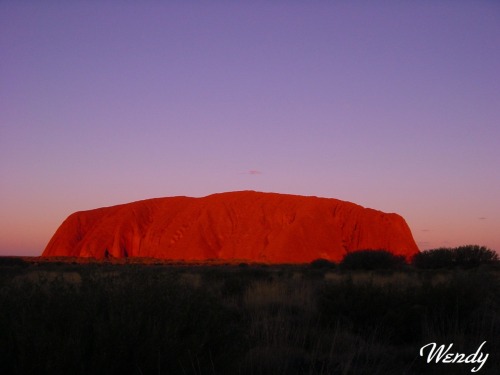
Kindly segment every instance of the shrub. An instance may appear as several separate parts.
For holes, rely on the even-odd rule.
[[[454,249],[455,261],[457,265],[467,268],[479,266],[481,264],[487,264],[495,262],[499,260],[498,254],[494,251],[483,246],[473,245],[464,245],[466,246],[461,246]]]
[[[313,260],[310,264],[311,268],[320,269],[333,269],[337,266],[336,265],[335,263],[328,260],[326,259],[321,258]]]
[[[412,262],[413,265],[418,268],[429,269],[434,269],[452,267],[454,264],[454,256],[452,248],[437,248],[439,249],[428,250],[418,253],[413,257]]]
[[[359,250],[346,254],[340,264],[342,268],[350,270],[365,270],[388,269],[394,269],[402,266],[405,262],[404,256],[397,256],[386,250]]]
[[[431,269],[459,267],[468,268],[476,267],[482,264],[490,264],[499,261],[499,257],[496,252],[483,246],[473,245],[466,245],[455,248],[441,248],[423,251],[423,252],[416,254],[412,260],[412,263],[416,268]]]

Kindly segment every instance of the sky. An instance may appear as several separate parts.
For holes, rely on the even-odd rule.
[[[72,212],[156,197],[184,195],[198,197],[225,191],[250,190],[337,198],[386,212],[396,212],[405,218],[420,249],[476,244],[500,250],[500,2],[491,1],[208,1],[6,1],[0,1],[0,255],[40,255],[58,226]]]

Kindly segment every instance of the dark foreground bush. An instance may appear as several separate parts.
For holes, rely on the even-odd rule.
[[[310,264],[311,268],[318,269],[334,269],[336,266],[336,264],[326,259],[318,258],[320,259],[313,260]]]
[[[456,260],[457,265],[465,268],[476,267],[482,264],[490,264],[498,261],[499,259],[498,254],[494,251],[483,246],[473,245],[467,245],[465,246],[461,246],[454,249]]]
[[[405,259],[401,256],[397,256],[385,250],[359,250],[347,254],[340,263],[341,268],[349,270],[367,270],[390,269],[395,269],[405,264]]]
[[[498,262],[499,258],[496,252],[483,246],[473,245],[467,245],[454,248],[441,248],[423,251],[423,252],[416,254],[412,260],[412,264],[417,268],[428,269],[451,268],[455,267],[470,268],[476,267],[483,264],[490,264]]]
[[[451,267],[455,265],[454,260],[454,254],[452,248],[438,248],[431,250],[426,250],[416,254],[412,259],[412,263],[415,267],[425,269],[435,269]]]

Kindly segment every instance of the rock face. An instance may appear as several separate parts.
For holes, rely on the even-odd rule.
[[[100,258],[111,257],[148,257],[178,260],[221,260],[278,263],[302,263],[321,258],[339,262],[347,252],[362,249],[385,249],[395,254],[409,257],[419,252],[409,228],[402,217],[393,213],[385,213],[335,199],[244,191],[216,194],[201,198],[177,197],[151,199],[120,205],[73,213],[60,225],[41,256],[67,256]]]

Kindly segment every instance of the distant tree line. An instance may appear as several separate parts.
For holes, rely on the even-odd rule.
[[[499,255],[494,251],[486,247],[477,245],[467,245],[454,248],[440,248],[422,251],[409,260],[409,264],[419,269],[472,268],[484,265],[498,264],[500,261]],[[373,250],[368,249],[366,250],[359,250],[347,253],[338,265],[339,268],[347,270],[384,270],[397,269],[408,265],[403,256],[396,255],[386,250],[381,249]],[[310,267],[324,269],[337,267],[336,263],[323,259],[317,259],[312,262]]]

